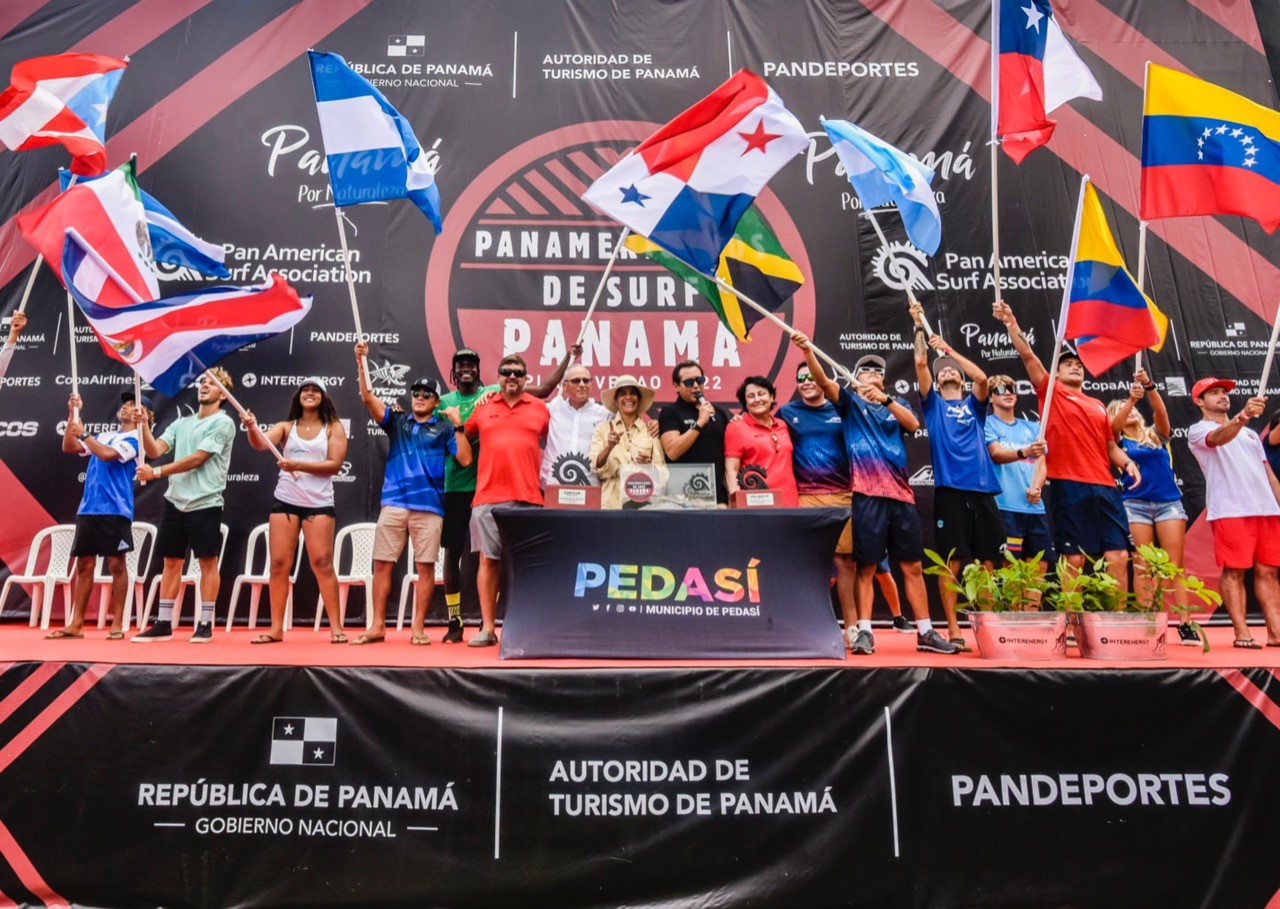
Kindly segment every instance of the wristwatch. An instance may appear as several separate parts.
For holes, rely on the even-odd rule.
[[[460,424],[453,426],[453,430],[456,434],[460,434],[465,433],[465,426]]]

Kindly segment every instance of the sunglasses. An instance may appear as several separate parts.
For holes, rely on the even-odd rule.
[[[699,376],[692,378],[688,378],[681,380],[681,384],[686,388],[692,388],[706,384],[706,376]]]
[[[566,384],[577,385],[586,385],[590,384],[591,380],[590,378],[572,378],[566,380]]]
[[[808,373],[799,373],[796,377],[796,381],[802,384],[808,382],[812,382],[814,379],[812,374]]]
[[[998,395],[1015,394],[1016,390],[1012,387],[1004,385],[992,386],[991,393]]]
[[[424,399],[436,396],[432,392],[425,389],[415,389],[411,391],[411,398],[417,399],[421,398]]]
[[[503,368],[499,370],[499,376],[506,378],[524,378],[527,374],[526,370],[512,367],[510,368]]]
[[[864,372],[868,372],[881,375],[884,375],[885,371],[883,367],[872,365],[865,365],[858,368],[857,372],[860,374]]]

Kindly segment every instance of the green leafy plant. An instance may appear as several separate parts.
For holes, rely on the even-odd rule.
[[[1052,606],[1059,611],[1076,612],[1125,612],[1131,595],[1121,589],[1119,583],[1106,569],[1105,559],[1099,559],[1081,569],[1071,566],[1065,557],[1060,557],[1057,566],[1057,581],[1053,586],[1049,599]]]
[[[1144,602],[1135,601],[1134,610],[1145,612],[1160,612],[1171,610],[1179,616],[1181,622],[1189,624],[1201,640],[1204,653],[1209,651],[1209,642],[1202,626],[1190,618],[1193,607],[1177,604],[1174,595],[1179,583],[1188,594],[1207,606],[1218,606],[1223,601],[1219,593],[1207,587],[1201,579],[1187,572],[1185,568],[1173,562],[1166,550],[1153,544],[1145,544],[1137,547],[1136,554],[1135,572],[1149,581],[1150,587],[1150,597]]]
[[[950,565],[954,550],[945,558],[936,552],[925,549],[928,565],[923,569],[925,574],[942,578],[944,585],[962,600],[961,607],[994,612],[1021,611],[1029,604],[1038,604],[1052,586],[1038,569],[1043,552],[1027,560],[1018,559],[1006,552],[1004,564],[989,568],[977,561],[971,562],[962,567],[958,577]]]

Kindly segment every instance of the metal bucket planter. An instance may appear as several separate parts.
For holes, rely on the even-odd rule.
[[[1067,614],[1062,612],[997,612],[967,611],[966,615],[973,630],[979,652],[983,658],[1019,661],[1059,660],[1066,658]]]
[[[1094,659],[1125,661],[1147,661],[1167,659],[1166,637],[1169,615],[1163,611],[1147,613],[1119,613],[1085,612],[1078,615],[1077,637],[1082,656]]]

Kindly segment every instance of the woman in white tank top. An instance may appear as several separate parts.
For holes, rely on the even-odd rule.
[[[305,379],[291,399],[288,417],[263,433],[251,411],[242,416],[252,448],[266,450],[269,442],[281,448],[283,457],[269,522],[271,628],[252,640],[256,645],[283,641],[283,625],[289,590],[289,576],[292,569],[300,529],[330,624],[332,643],[346,643],[338,608],[339,591],[333,561],[336,516],[334,507],[333,476],[341,471],[349,442],[322,379],[313,377]]]

